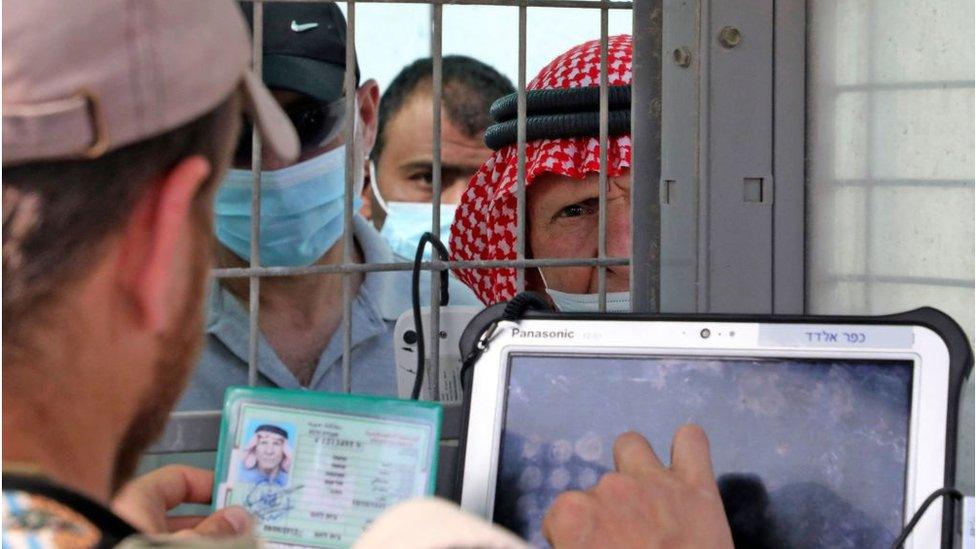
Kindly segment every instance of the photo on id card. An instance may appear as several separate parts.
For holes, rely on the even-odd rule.
[[[440,404],[365,396],[267,388],[231,387],[226,393],[217,458],[214,494],[214,509],[238,504],[248,510],[255,519],[254,534],[270,547],[308,547],[349,548],[367,527],[384,510],[400,501],[434,494],[442,411]]]

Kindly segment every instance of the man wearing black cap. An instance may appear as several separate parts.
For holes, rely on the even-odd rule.
[[[359,69],[355,68],[357,88],[354,98],[343,96],[346,50],[346,27],[342,13],[334,3],[267,3],[263,9],[263,79],[295,125],[303,145],[297,164],[285,165],[266,157],[262,163],[259,255],[260,265],[292,267],[339,264],[343,258],[342,232],[346,174],[346,147],[354,148],[354,211],[358,211],[366,160],[376,138],[378,86],[372,79],[360,84]],[[342,392],[342,275],[305,275],[266,278],[261,281],[258,356],[259,385]],[[200,365],[179,408],[192,410],[220,408],[226,386],[248,384],[248,317],[249,281],[245,278],[225,278],[214,284],[210,295],[206,345]],[[351,390],[358,393],[396,395],[392,332],[397,316],[404,310],[403,299],[386,295],[409,286],[406,273],[364,273],[353,275]],[[215,229],[218,242],[217,263],[219,267],[248,267],[251,253],[251,138],[246,131],[237,150],[235,164],[218,192],[215,205]],[[389,247],[368,222],[356,215],[353,220],[355,247],[351,252],[355,262],[381,263],[394,260]],[[355,101],[355,119],[344,121],[347,101]],[[345,142],[345,122],[354,125],[354,142]],[[253,24],[253,6],[247,2],[241,6]]]

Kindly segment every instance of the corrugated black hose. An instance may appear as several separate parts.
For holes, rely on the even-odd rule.
[[[593,137],[599,134],[599,112],[578,112],[576,113],[535,115],[526,117],[526,142],[542,139],[559,139],[577,137]],[[495,151],[517,142],[517,120],[509,120],[492,125],[485,130],[484,141],[487,146]],[[625,110],[611,110],[608,114],[608,136],[628,134],[631,130],[631,114],[629,108]]]
[[[564,114],[599,110],[599,87],[582,87],[574,88],[532,90],[526,91],[526,108],[527,114],[535,115],[554,114]],[[517,92],[500,98],[493,103],[490,108],[490,115],[495,122],[502,122],[517,118]],[[631,86],[627,85],[608,87],[608,102],[610,110],[630,109],[631,101]]]
[[[600,87],[590,87],[536,90],[526,91],[526,142],[547,138],[556,139],[579,137],[591,137],[599,134],[599,107]],[[486,145],[496,151],[517,141],[517,94],[510,94],[495,101],[489,111],[495,123],[486,130],[484,138]],[[631,86],[608,86],[608,127],[610,136],[630,133]]]

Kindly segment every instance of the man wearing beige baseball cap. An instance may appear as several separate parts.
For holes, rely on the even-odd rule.
[[[3,248],[3,547],[257,546],[249,534],[251,519],[243,509],[231,506],[205,518],[167,517],[168,510],[183,502],[207,503],[214,479],[209,471],[171,465],[129,482],[141,452],[160,432],[189,375],[201,343],[203,294],[212,248],[213,197],[233,154],[243,108],[261,131],[270,150],[282,164],[294,161],[300,149],[295,130],[248,68],[248,38],[239,9],[228,0],[8,0],[3,3]],[[704,433],[687,430],[676,439],[672,470],[664,469],[642,437],[623,437],[614,451],[621,474],[589,491],[560,498],[547,520],[547,533],[556,547],[615,546],[730,546],[710,467]],[[419,501],[388,512],[361,540],[362,547],[524,547],[518,539],[445,503]],[[237,536],[226,542],[192,536]],[[144,534],[182,534],[148,540]],[[419,532],[418,523],[435,525]]]
[[[284,162],[292,162],[300,152],[296,132],[260,80],[249,71],[250,43],[240,8],[229,0],[87,0],[9,0],[3,3],[2,159],[3,167],[3,547],[112,546],[140,531],[157,534],[191,526],[204,535],[248,532],[250,519],[242,508],[229,508],[199,522],[167,523],[165,511],[183,501],[208,501],[212,479],[208,472],[178,467],[163,469],[121,491],[146,446],[159,434],[192,369],[201,342],[203,294],[212,248],[212,199],[235,147],[243,109],[259,128],[269,149]],[[114,496],[117,513],[108,510]]]

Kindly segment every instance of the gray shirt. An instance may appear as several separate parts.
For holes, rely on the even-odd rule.
[[[397,393],[396,374],[392,336],[396,320],[401,313],[410,308],[410,273],[406,271],[368,272],[352,302],[351,388],[354,393],[393,396]],[[215,282],[211,288],[206,328],[206,341],[198,367],[179,405],[178,410],[222,410],[225,390],[230,386],[248,384],[248,312],[242,303],[228,291]],[[343,330],[341,326],[334,333],[319,360],[308,389],[320,391],[342,392],[342,376]],[[258,386],[301,388],[297,378],[279,359],[261,333],[258,342]],[[357,215],[354,219],[354,236],[362,251],[366,263],[384,263],[394,261],[393,253],[385,241],[366,220]]]

